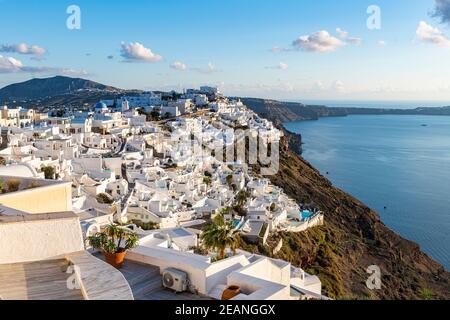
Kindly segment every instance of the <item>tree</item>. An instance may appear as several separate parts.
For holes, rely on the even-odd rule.
[[[166,112],[163,117],[165,119],[170,119],[172,116],[172,114],[168,112]]]
[[[232,188],[233,178],[233,176],[232,175],[228,175],[226,178],[226,181],[230,189]]]
[[[243,190],[239,192],[236,197],[237,203],[238,206],[242,208],[246,203],[248,198],[250,195],[250,193],[246,191]]]
[[[150,114],[152,120],[154,121],[158,121],[160,118],[160,113],[156,111],[152,111]]]
[[[208,186],[210,186],[212,182],[211,177],[206,176],[203,178],[203,182]]]
[[[276,204],[274,203],[272,203],[269,208],[270,212],[275,212],[276,210]]]
[[[208,249],[212,250],[217,251],[219,260],[223,260],[226,256],[225,254],[226,248],[230,248],[235,256],[239,241],[238,235],[233,226],[225,222],[224,215],[221,213],[215,217],[211,223],[206,226],[201,235],[202,244]]]
[[[51,166],[46,166],[41,168],[44,173],[45,179],[51,180],[55,179],[55,168]]]

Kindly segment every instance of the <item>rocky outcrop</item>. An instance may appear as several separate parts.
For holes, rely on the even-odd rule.
[[[450,274],[439,264],[422,252],[417,244],[404,239],[384,225],[377,213],[350,195],[335,187],[303,158],[289,148],[291,135],[286,133],[281,150],[280,169],[276,175],[269,177],[272,183],[283,188],[288,195],[301,203],[309,203],[321,209],[325,214],[325,225],[300,233],[281,233],[272,235],[268,240],[269,246],[242,244],[244,249],[287,260],[318,276],[322,281],[325,294],[337,299],[423,299],[427,298],[450,299]],[[370,265],[379,265],[382,275],[382,288],[378,290],[369,290],[366,285],[366,281],[370,275],[366,271]],[[283,242],[282,248],[274,255],[272,250],[279,242],[281,238]]]
[[[401,115],[437,115],[450,116],[450,107],[429,107],[410,109],[396,109],[374,108],[367,108],[355,107],[349,108],[341,107],[337,108],[318,105],[307,105],[300,103],[253,98],[240,98],[243,103],[259,115],[277,123],[281,123],[304,120],[317,120],[323,117],[335,117],[353,115],[384,115],[388,114]]]

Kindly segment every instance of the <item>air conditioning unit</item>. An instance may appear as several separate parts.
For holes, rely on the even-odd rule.
[[[162,281],[164,287],[172,290],[176,292],[183,292],[187,290],[187,273],[184,272],[176,269],[171,268],[167,268],[163,273]]]

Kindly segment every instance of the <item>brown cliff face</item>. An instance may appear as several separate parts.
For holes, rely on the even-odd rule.
[[[274,184],[284,188],[285,192],[300,203],[311,203],[325,212],[325,225],[302,233],[283,233],[271,236],[268,246],[254,246],[243,244],[245,249],[287,260],[318,276],[322,281],[324,294],[336,299],[423,299],[431,297],[433,299],[450,299],[450,274],[444,268],[421,251],[418,245],[402,238],[387,227],[381,222],[378,214],[353,197],[336,188],[304,159],[289,149],[289,134],[287,134],[282,147],[280,158],[280,170],[276,175],[269,177]],[[369,265],[376,265],[380,267],[382,275],[382,290],[369,290],[365,283],[370,275],[365,272]],[[271,252],[280,239],[284,239],[281,251],[274,256]]]

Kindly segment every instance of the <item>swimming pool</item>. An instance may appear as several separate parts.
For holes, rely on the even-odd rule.
[[[301,211],[300,215],[301,215],[302,220],[309,218],[312,216],[313,216],[314,213],[308,210],[303,210],[305,211]]]
[[[239,220],[234,219],[232,222],[233,227],[235,227],[235,228],[239,225],[241,221]]]

